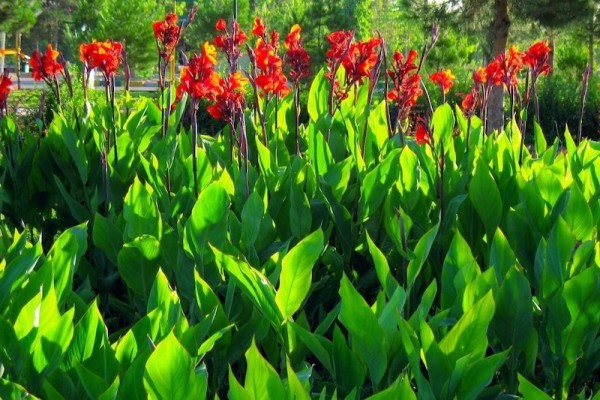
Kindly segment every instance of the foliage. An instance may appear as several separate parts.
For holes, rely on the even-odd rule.
[[[41,398],[309,398],[314,397],[475,399],[509,395],[566,397],[580,393],[598,393],[600,298],[599,246],[596,241],[600,210],[597,199],[600,147],[588,139],[576,146],[567,129],[563,149],[539,136],[519,164],[520,132],[511,124],[502,132],[485,137],[479,117],[468,123],[460,111],[444,104],[435,109],[431,147],[409,139],[405,147],[388,134],[384,102],[373,103],[368,115],[354,105],[353,93],[333,116],[328,114],[327,86],[321,72],[311,86],[307,106],[310,118],[301,129],[301,156],[297,156],[291,140],[291,98],[284,99],[276,112],[268,109],[269,145],[263,145],[254,116],[248,114],[250,166],[247,175],[229,151],[229,135],[203,136],[197,149],[199,197],[194,196],[189,132],[180,126],[185,100],[171,114],[167,134],[161,137],[161,113],[153,99],[140,98],[116,115],[119,165],[102,147],[109,114],[101,100],[79,121],[56,113],[44,137],[19,129],[9,117],[0,121],[4,150],[0,159],[1,178],[0,271],[0,392],[5,399],[30,393]],[[363,132],[367,135],[364,155],[359,149]],[[103,169],[108,168],[108,182],[103,182]]]

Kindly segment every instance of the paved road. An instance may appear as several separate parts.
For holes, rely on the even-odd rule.
[[[33,80],[30,73],[21,73],[20,80],[20,89],[23,90],[38,89],[44,87],[45,83],[42,81],[37,82]],[[140,81],[132,81],[130,88],[131,91],[144,91],[149,92],[157,90],[157,86],[156,81],[148,80]],[[9,75],[13,83],[13,89],[17,89],[17,77],[15,73],[12,73]],[[102,80],[96,79],[95,83],[96,83],[95,87],[99,89],[103,88],[102,84]],[[121,86],[117,86],[115,90],[122,90],[125,88]]]

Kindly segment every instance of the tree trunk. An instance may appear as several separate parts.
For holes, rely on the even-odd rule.
[[[588,46],[589,60],[588,62],[590,67],[590,71],[594,72],[594,13],[591,14],[590,20],[588,36]]]
[[[505,52],[507,44],[510,24],[508,12],[508,0],[494,0],[493,44],[492,51],[492,57],[496,57],[497,55]],[[504,94],[504,90],[503,86],[496,86],[492,88],[488,104],[488,134],[490,131],[503,128],[504,113],[503,106]]]

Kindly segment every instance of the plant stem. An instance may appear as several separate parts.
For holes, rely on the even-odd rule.
[[[118,151],[116,131],[115,107],[115,83],[114,76],[109,77],[110,90],[111,94],[110,98],[111,104],[111,111],[112,129],[112,133],[114,145],[115,168],[118,169]]]
[[[197,100],[192,100],[190,108],[191,115],[192,135],[192,164],[194,189],[194,193],[197,198],[198,192],[197,167],[197,138],[198,132],[196,111],[198,106]]]
[[[296,83],[294,86],[294,99],[295,121],[295,135],[296,153],[300,158],[299,130],[300,118],[299,90],[299,85]]]

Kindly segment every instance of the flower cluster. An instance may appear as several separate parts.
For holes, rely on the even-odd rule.
[[[551,49],[547,41],[538,41],[533,44],[525,53],[523,57],[523,63],[529,66],[532,72],[532,80],[536,81],[540,74],[547,75],[551,72],[551,67],[549,63]]]
[[[441,70],[433,73],[429,75],[429,79],[434,83],[438,84],[444,95],[448,93],[450,88],[452,87],[456,76],[449,70]]]
[[[181,71],[180,83],[177,87],[176,92],[176,101],[180,100],[184,93],[188,93],[193,100],[207,99],[213,102],[222,90],[220,83],[220,75],[214,70],[217,63],[217,55],[215,47],[207,41],[202,46],[200,54],[194,54],[187,65]]]
[[[417,52],[414,50],[410,50],[405,61],[403,54],[396,50],[392,59],[391,69],[387,71],[390,78],[391,78],[393,87],[388,93],[387,99],[394,102],[398,109],[398,121],[402,121],[407,118],[412,107],[416,104],[419,97],[423,92],[420,87],[420,75],[416,72],[418,68],[415,62],[417,58]]]
[[[207,107],[207,111],[213,118],[225,121],[230,124],[234,124],[236,120],[236,116],[240,115],[246,107],[245,95],[246,91],[246,87],[249,81],[240,71],[233,72],[226,78],[219,79],[219,89],[213,104]]]
[[[7,108],[7,100],[11,90],[12,86],[12,81],[7,75],[3,74],[0,77],[0,116],[2,116]]]
[[[81,44],[80,49],[80,53],[81,59],[84,63],[88,71],[97,68],[104,74],[105,78],[113,76],[116,72],[122,60],[123,47],[121,43],[108,40],[103,42],[95,41],[88,43]]]
[[[54,49],[51,44],[48,44],[46,51],[43,55],[37,50],[33,52],[29,61],[30,69],[31,67],[32,76],[35,81],[39,81],[43,80],[50,84],[54,82],[57,78],[56,75],[64,71],[64,65],[57,61],[59,56],[60,52]]]
[[[311,74],[310,59],[308,53],[302,45],[300,36],[301,32],[301,28],[298,24],[292,25],[292,27],[284,42],[284,46],[286,50],[285,55],[285,63],[290,67],[289,75],[295,86],[297,86],[300,80],[310,75]]]
[[[284,97],[289,94],[290,90],[287,84],[287,79],[283,71],[283,62],[278,53],[279,43],[278,45],[279,36],[276,31],[272,31],[269,38],[267,38],[266,28],[261,18],[257,17],[254,22],[252,32],[258,38],[255,49],[250,52],[251,61],[255,69],[254,83],[261,91],[261,95],[274,95],[280,98]]]
[[[233,73],[237,68],[237,62],[241,55],[240,47],[244,45],[248,38],[245,32],[240,27],[239,23],[233,20],[228,29],[227,22],[223,19],[219,19],[216,23],[215,30],[222,33],[216,36],[214,42],[215,46],[223,51]]]
[[[172,56],[173,52],[180,40],[182,32],[182,27],[178,23],[178,16],[174,13],[167,13],[164,21],[155,21],[152,25],[160,57],[164,60],[165,63],[169,62]]]

